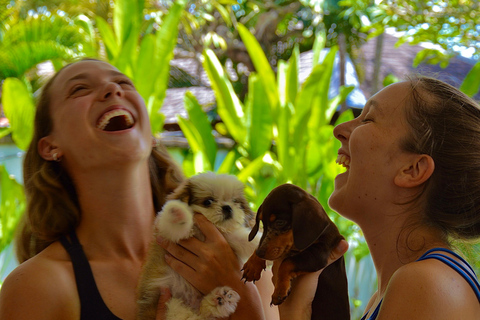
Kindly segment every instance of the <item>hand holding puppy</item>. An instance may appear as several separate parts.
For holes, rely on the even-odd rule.
[[[272,304],[279,305],[283,303],[290,293],[292,280],[301,275],[316,272],[325,268],[335,255],[335,250],[339,244],[344,239],[333,222],[329,218],[321,205],[315,198],[299,187],[289,184],[284,184],[274,189],[266,198],[258,210],[256,218],[256,223],[249,236],[249,241],[254,238],[260,227],[260,221],[263,225],[263,233],[256,251],[245,264],[243,277],[248,281],[255,281],[260,279],[261,273],[266,265],[266,260],[273,260],[273,281],[275,288],[272,298]],[[335,274],[333,282],[329,284],[331,290],[330,295],[340,297],[333,304],[348,310],[348,296],[344,261],[341,257],[320,274],[319,283],[323,280],[322,276],[328,277],[328,272]],[[328,300],[328,293],[322,296]],[[325,307],[329,307],[329,303],[325,303]]]

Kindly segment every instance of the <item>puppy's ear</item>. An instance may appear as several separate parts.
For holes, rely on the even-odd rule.
[[[245,219],[245,221],[244,225],[249,228],[251,228],[254,226],[255,214],[250,207],[247,201],[243,196],[240,200],[242,209],[243,209],[245,216],[244,221]]]
[[[293,208],[292,224],[293,238],[295,246],[298,250],[302,250],[306,248],[316,241],[325,229],[331,222],[323,208],[317,200],[310,196],[305,198],[304,200],[296,204]]]
[[[190,204],[190,200],[192,197],[192,184],[190,180],[186,180],[174,190],[174,192],[170,194],[167,198],[167,200],[171,200],[176,199],[174,200],[179,200],[188,204]]]
[[[256,218],[256,222],[249,235],[248,240],[251,241],[254,239],[259,230],[260,222],[262,218],[262,206],[261,204],[257,212]]]

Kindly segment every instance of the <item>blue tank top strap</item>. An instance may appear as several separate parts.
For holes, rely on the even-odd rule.
[[[379,310],[383,301],[383,297],[380,302],[377,306],[374,311],[368,319],[366,318],[368,313],[368,312],[360,319],[363,320],[375,320],[377,318]]]
[[[424,253],[417,261],[420,261],[428,259],[435,259],[440,261],[444,263],[449,266],[462,276],[469,284],[472,288],[480,303],[480,284],[477,277],[475,272],[466,260],[456,253],[448,249],[444,248],[433,248]],[[374,320],[376,319],[383,300],[383,298],[368,319],[366,318],[368,313],[363,316],[360,320]],[[444,252],[448,253],[452,255],[462,262],[463,264],[459,263],[458,261],[447,255],[437,252]]]
[[[450,250],[443,248],[435,248],[428,251],[420,257],[417,261],[420,261],[428,259],[435,259],[440,261],[444,263],[449,266],[462,276],[469,284],[472,288],[480,303],[480,284],[474,271],[472,267],[460,256],[454,252]],[[436,253],[440,251],[441,252],[446,252],[454,256],[458,259],[464,263],[464,265],[460,263],[456,260],[451,257],[441,253]]]

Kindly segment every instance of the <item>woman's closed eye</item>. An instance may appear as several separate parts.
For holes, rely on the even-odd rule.
[[[120,79],[116,81],[116,83],[123,87],[124,86],[126,86],[134,88],[134,86],[133,82],[129,79]]]
[[[88,89],[88,87],[84,85],[75,85],[70,91],[70,96],[81,94],[83,92]]]

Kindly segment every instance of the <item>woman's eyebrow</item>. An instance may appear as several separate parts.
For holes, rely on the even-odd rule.
[[[89,77],[88,73],[81,73],[79,74],[78,74],[71,78],[66,81],[66,83],[67,83],[77,80],[85,79],[89,78]]]
[[[90,73],[84,72],[85,73],[80,73],[67,80],[66,84],[67,83],[77,80],[81,80],[90,78],[92,77]],[[122,76],[127,77],[127,76],[120,72],[115,70],[112,70],[108,73],[112,76]]]

